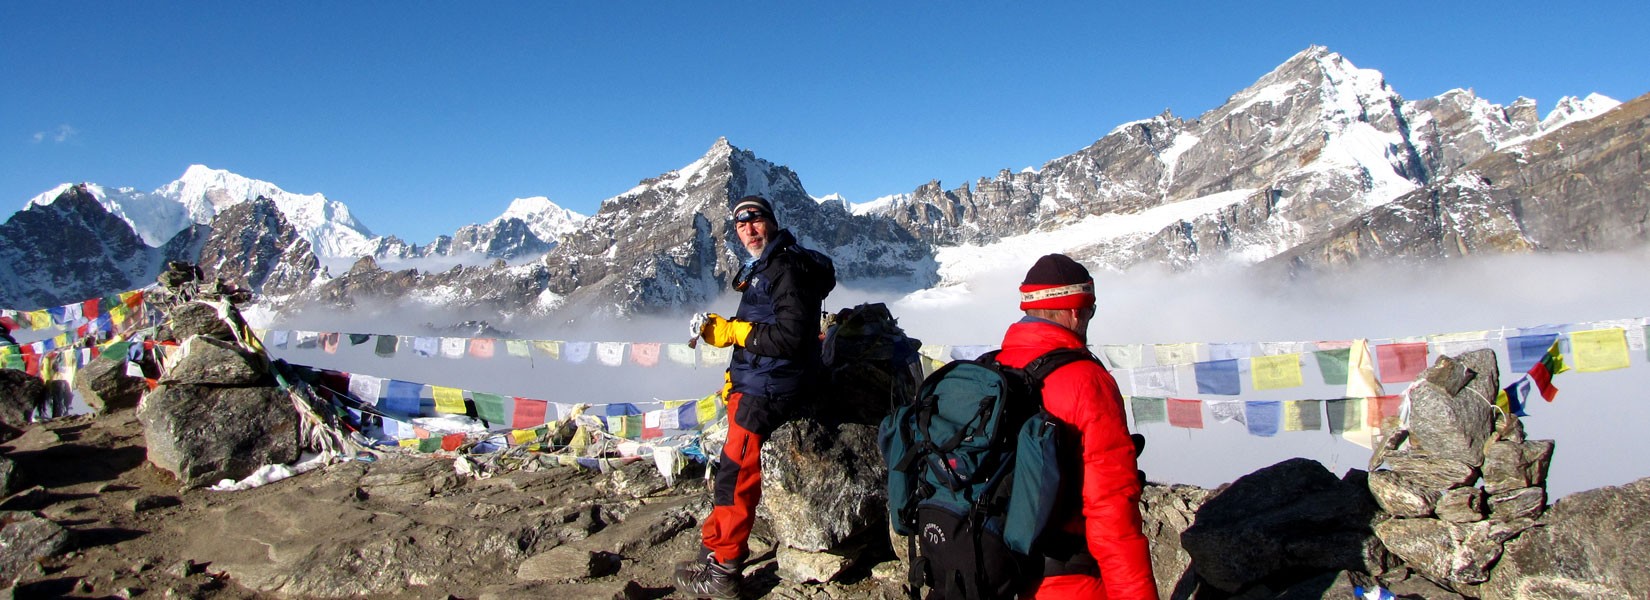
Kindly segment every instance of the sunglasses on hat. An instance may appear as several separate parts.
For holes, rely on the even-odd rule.
[[[748,223],[768,216],[764,211],[756,208],[752,208],[734,214],[734,220],[739,223]]]

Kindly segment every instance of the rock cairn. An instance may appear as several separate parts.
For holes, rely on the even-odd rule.
[[[1497,408],[1494,403],[1499,387],[1497,361],[1492,350],[1477,350],[1456,358],[1442,357],[1405,391],[1409,404],[1408,428],[1391,436],[1372,456],[1369,490],[1390,518],[1375,524],[1375,532],[1387,549],[1429,580],[1469,596],[1478,596],[1475,587],[1489,579],[1492,567],[1503,554],[1503,543],[1537,524],[1547,505],[1545,482],[1554,447],[1552,440],[1527,440],[1519,419]]]

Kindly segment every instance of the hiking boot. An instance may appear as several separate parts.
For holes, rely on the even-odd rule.
[[[716,561],[713,554],[708,553],[703,558],[678,565],[675,572],[675,581],[677,592],[690,597],[726,599],[735,599],[740,597],[742,578],[740,566],[736,564],[722,563]]]

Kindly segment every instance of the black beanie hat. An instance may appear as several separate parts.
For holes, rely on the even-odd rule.
[[[758,209],[771,219],[775,219],[773,210],[769,202],[765,198],[758,196],[752,195],[741,198],[732,208],[731,212],[735,217],[742,211],[752,208]]]
[[[1046,309],[1082,308],[1095,305],[1095,298],[1093,280],[1088,270],[1081,264],[1062,254],[1051,254],[1040,257],[1028,272],[1020,288],[1022,310],[1035,308]]]

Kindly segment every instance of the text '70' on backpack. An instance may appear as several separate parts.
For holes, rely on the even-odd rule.
[[[917,596],[922,585],[931,588],[929,598],[961,599],[1011,597],[1042,572],[1036,545],[1059,495],[1058,424],[1043,408],[1041,382],[1056,369],[1074,361],[1096,359],[1084,349],[1058,349],[1038,357],[1021,370],[999,364],[993,351],[973,360],[952,361],[924,379],[914,402],[898,409],[881,423],[878,441],[889,469],[889,513],[894,532],[909,537],[911,594]]]

